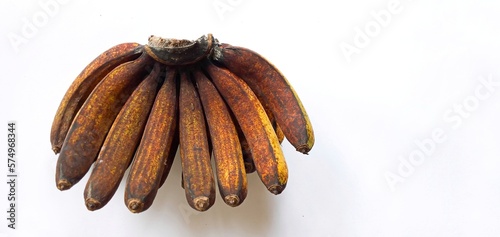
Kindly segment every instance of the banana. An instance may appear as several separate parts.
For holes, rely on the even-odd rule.
[[[255,164],[254,164],[252,155],[250,147],[248,144],[248,143],[245,138],[240,136],[241,146],[244,164],[245,169],[246,173],[252,173],[256,171],[255,168]]]
[[[238,136],[241,144],[241,146],[246,173],[251,173],[255,172],[255,165],[252,157],[251,150],[245,137],[238,124],[236,119],[233,114],[233,120],[235,123],[236,128],[238,132]],[[278,138],[279,143],[281,144],[284,139],[284,135],[281,129],[274,119],[273,118],[271,113],[266,110],[266,114],[267,114],[274,129]]]
[[[50,135],[50,139],[54,153],[57,154],[59,153],[69,128],[75,116],[80,108],[97,84],[112,70],[119,65],[132,60],[140,56],[140,53],[142,53],[143,47],[137,43],[122,43],[111,48],[101,54],[90,63],[77,77],[73,82],[65,94],[59,106],[53,121]]]
[[[219,191],[226,204],[233,207],[237,206],[243,202],[247,194],[247,183],[245,169],[243,161],[241,147],[238,134],[226,104],[213,84],[200,70],[195,70],[194,76],[206,118],[212,145]]]
[[[217,66],[206,60],[204,68],[234,114],[243,132],[252,152],[252,156],[256,170],[261,180],[270,192],[274,194],[280,194],[286,186],[288,177],[288,171],[283,153],[282,152],[279,141],[275,132],[263,107],[256,96],[245,82],[240,78],[228,70]]]
[[[56,166],[56,181],[57,187],[61,190],[66,190],[76,183],[85,175],[96,158],[107,133],[120,110],[134,90],[143,79],[146,74],[145,66],[153,61],[148,55],[144,54],[133,61],[122,64],[109,73],[92,92],[76,116],[69,130],[61,150]]]
[[[165,169],[171,169],[165,165],[173,163],[169,159],[173,159],[174,156],[169,155],[171,150],[176,148],[172,147],[172,141],[174,140],[177,120],[177,100],[176,75],[174,70],[167,69],[164,81],[156,97],[153,107],[151,111],[140,143],[135,154],[126,183],[125,192],[125,203],[129,210],[134,213],[138,213],[147,210],[152,204],[157,193]]]
[[[167,178],[174,160],[179,146],[179,135],[178,126],[176,126],[176,130],[174,133],[174,137],[172,141],[172,143],[169,150],[169,153],[165,162],[165,165],[162,176],[160,181],[159,188],[161,188],[165,182]],[[176,120],[177,122],[177,117]]]
[[[159,87],[159,77],[161,69],[159,63],[156,63],[149,76],[137,87],[123,107],[113,123],[103,144],[91,174],[85,188],[84,195],[87,208],[92,211],[99,209],[108,203],[116,191],[124,174],[130,163],[138,145],[151,108],[155,99],[157,91]]]
[[[242,152],[243,161],[246,173],[251,173],[255,172],[255,166],[253,162],[252,153],[251,155],[251,150],[238,122],[233,112],[229,109],[229,112],[231,116],[233,123],[238,134],[238,140],[240,141],[240,145]]]
[[[267,115],[276,134],[278,138],[280,145],[284,139],[284,135],[283,132],[280,127],[276,120],[275,116],[272,113],[270,109],[263,104],[262,104]]]
[[[276,123],[274,124],[273,125],[273,126],[275,129],[276,134],[278,138],[280,144],[282,144],[283,141],[285,137],[283,131],[280,126]]]
[[[226,44],[221,44],[214,48],[213,59],[221,64],[246,82],[264,105],[270,109],[288,141],[300,152],[306,154],[310,151],[314,144],[314,136],[312,126],[308,116],[297,94],[284,76],[279,72],[277,68],[257,53],[242,47],[233,46]]]
[[[233,207],[241,205],[247,195],[247,173],[256,172],[267,189],[275,195],[282,193],[288,183],[288,170],[281,144],[285,138],[300,152],[307,154],[314,146],[314,133],[308,116],[297,94],[284,76],[273,65],[260,55],[248,49],[220,43],[210,34],[193,41],[163,38],[151,36],[146,45],[127,43],[116,45],[100,55],[84,68],[66,92],[58,108],[52,124],[50,138],[52,149],[58,156],[55,178],[57,188],[61,190],[69,189],[83,178],[94,164],[84,191],[85,206],[91,211],[100,209],[110,201],[116,192],[126,171],[130,167],[125,185],[124,201],[128,209],[133,213],[143,212],[151,207],[159,189],[166,181],[178,150],[181,158],[181,183],[188,203],[194,210],[207,211],[214,203],[217,189],[226,204]]]
[[[186,198],[190,206],[196,210],[201,211],[206,211],[212,206],[215,200],[215,184],[211,165],[207,132],[202,106],[199,97],[188,72],[182,72],[180,79],[179,116],[180,153],[183,176],[183,181]]]

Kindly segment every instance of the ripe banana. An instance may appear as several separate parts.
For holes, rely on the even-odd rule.
[[[93,91],[76,116],[69,130],[61,150],[56,167],[56,181],[57,187],[61,190],[66,190],[79,181],[86,173],[96,158],[103,142],[114,120],[122,107],[137,86],[144,78],[146,74],[145,67],[152,60],[147,54],[143,54],[136,60],[122,64],[109,73]]]
[[[174,126],[177,128],[174,132],[174,137],[171,144],[167,158],[164,165],[165,165],[162,176],[160,181],[159,188],[161,188],[165,182],[167,178],[171,168],[179,147],[179,133],[178,126]],[[176,121],[178,120],[177,115],[176,113]]]
[[[214,48],[213,59],[244,80],[265,106],[271,110],[284,134],[288,141],[299,151],[307,155],[314,143],[314,136],[312,126],[308,116],[298,96],[292,87],[283,75],[279,72],[277,68],[260,55],[246,48],[223,44]]]
[[[65,94],[60,104],[53,121],[50,137],[53,151],[57,154],[59,153],[69,128],[76,114],[89,95],[98,83],[112,70],[119,65],[139,57],[143,50],[143,46],[136,43],[124,43],[115,46],[102,53],[87,66],[77,77],[73,82]]]
[[[89,210],[95,210],[99,209],[108,203],[116,191],[125,172],[130,163],[138,145],[151,108],[155,99],[156,94],[159,87],[160,64],[156,63],[151,73],[136,89],[125,104],[116,118],[103,144],[95,164],[84,191],[86,205]]]
[[[226,69],[217,66],[208,61],[204,67],[217,88],[233,112],[246,138],[251,150],[256,170],[267,189],[274,194],[280,194],[286,186],[288,177],[288,171],[279,141],[266,113],[263,107],[248,85],[240,78]]]
[[[142,139],[137,149],[136,154],[132,163],[127,181],[125,192],[125,202],[129,210],[134,213],[138,213],[146,210],[152,205],[165,170],[171,167],[164,164],[172,164],[172,160],[166,160],[175,158],[170,155],[170,151],[177,148],[171,146],[174,139],[177,123],[177,95],[175,71],[167,68],[165,79],[161,88],[156,97],[155,102],[149,116]]]
[[[268,117],[275,132],[278,138],[280,145],[284,139],[284,135],[283,132],[280,127],[276,120],[275,116],[272,113],[270,109],[263,105],[264,109]]]
[[[256,171],[255,166],[252,155],[251,150],[246,139],[245,140],[244,137],[240,139],[241,143],[242,152],[244,163],[244,165],[246,173],[252,173]]]
[[[242,155],[243,155],[244,165],[246,173],[251,173],[255,172],[255,165],[252,157],[251,150],[245,137],[233,113],[230,113],[233,121],[235,125],[241,145]],[[282,131],[279,126],[276,122],[273,115],[272,114],[269,110],[264,107],[265,110],[278,138],[279,143],[281,144],[284,139],[284,136]]]
[[[239,205],[246,198],[247,192],[247,183],[245,169],[243,161],[241,147],[237,131],[227,107],[224,101],[215,87],[209,79],[200,71],[196,69],[194,76],[207,121],[210,136],[212,143],[218,185],[220,193],[226,204],[234,207]]]
[[[246,173],[251,173],[255,172],[255,167],[252,156],[251,151],[251,150],[238,122],[232,111],[229,111],[231,115],[234,124],[237,132],[238,134],[238,138],[240,142],[240,148],[241,146],[243,160]]]
[[[293,88],[281,73],[263,57],[248,49],[220,43],[210,34],[194,41],[170,39],[151,36],[147,44],[128,43],[116,45],[100,55],[83,70],[67,91],[55,115],[51,130],[50,138],[52,149],[56,154],[60,152],[55,172],[57,188],[61,190],[69,189],[81,179],[94,165],[84,192],[85,204],[90,211],[100,209],[110,201],[129,167],[123,200],[130,212],[139,213],[150,208],[160,188],[167,178],[178,149],[180,154],[182,183],[187,201],[192,208],[199,211],[207,211],[215,202],[215,179],[221,196],[226,204],[233,207],[240,205],[247,196],[247,174],[256,171],[264,185],[273,194],[280,194],[288,183],[288,170],[280,143],[286,138],[298,151],[307,154],[315,143],[311,124],[304,108]],[[214,163],[210,159],[213,151]]]
[[[191,207],[199,211],[206,211],[212,206],[215,200],[215,187],[212,168],[211,165],[207,132],[203,110],[199,97],[188,72],[182,72],[180,79],[179,117],[180,152],[183,175],[184,188],[187,201]]]
[[[248,143],[241,130],[235,118],[233,118],[233,121],[235,121],[235,125],[238,132],[238,135],[241,145],[242,152],[246,173],[251,173],[255,172],[255,167],[252,156],[250,147],[249,147]],[[284,135],[278,124],[274,121],[276,120],[271,120],[270,116],[269,118],[274,129],[276,133],[279,143],[281,144],[284,139]],[[270,115],[269,113],[266,114]]]
[[[283,141],[285,137],[283,131],[280,126],[276,123],[274,123],[273,126],[275,130],[277,136],[280,144],[282,144]]]

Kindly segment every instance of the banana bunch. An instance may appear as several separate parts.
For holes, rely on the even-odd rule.
[[[248,49],[220,43],[210,34],[194,41],[170,39],[151,36],[147,45],[135,43],[125,43],[114,46],[97,57],[80,73],[65,94],[54,118],[50,137],[53,151],[59,155],[56,167],[56,184],[58,189],[67,190],[78,182],[92,169],[84,191],[85,205],[90,210],[96,210],[105,206],[115,193],[127,169],[129,169],[124,196],[126,206],[133,214],[145,211],[151,206],[158,190],[166,180],[176,153],[179,148],[182,168],[182,183],[187,201],[192,208],[203,212],[213,206],[215,199],[215,181],[225,204],[234,207],[240,205],[247,196],[247,174],[256,171],[264,185],[272,194],[280,194],[287,184],[288,170],[280,144],[285,137],[299,152],[307,154],[313,146],[314,140],[313,130],[306,112],[293,88],[279,71],[263,57]],[[213,154],[214,168],[210,161]]]

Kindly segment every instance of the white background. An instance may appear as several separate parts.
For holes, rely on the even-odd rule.
[[[7,121],[17,122],[18,150],[17,230],[7,229],[7,184],[0,181],[0,236],[201,236],[500,236],[500,14],[500,3],[496,1],[412,1],[408,0],[306,1],[246,1],[242,0],[105,2],[101,1],[59,1],[53,0],[23,1],[5,0],[0,2],[1,91],[0,95],[1,147],[0,177],[6,177]],[[142,214],[131,214],[123,203],[123,182],[113,199],[101,210],[90,212],[84,207],[83,190],[87,177],[71,189],[63,192],[56,189],[54,179],[56,156],[52,153],[49,141],[50,125],[63,94],[80,71],[101,52],[118,43],[134,41],[145,44],[150,34],[174,38],[194,39],[211,32],[221,42],[247,47],[267,57],[285,74],[301,98],[315,128],[316,144],[309,156],[299,154],[286,141],[283,146],[290,173],[287,189],[277,197],[267,191],[255,174],[249,175],[249,195],[241,207],[229,208],[218,196],[215,205],[203,214],[189,209],[180,185],[180,164],[177,158],[170,175],[151,208]],[[341,50],[349,47],[351,55]],[[483,86],[490,79],[490,88]],[[387,182],[388,174],[394,183]],[[46,3],[53,3],[47,11]]]

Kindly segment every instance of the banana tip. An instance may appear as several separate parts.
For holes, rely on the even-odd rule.
[[[60,151],[60,147],[53,146],[55,147],[52,147],[53,152],[57,155]]]
[[[255,167],[252,163],[248,162],[245,162],[244,165],[246,173],[253,173],[255,171]]]
[[[308,155],[308,152],[312,149],[308,146],[306,145],[302,145],[298,147],[297,146],[296,150],[306,155]]]
[[[199,211],[207,211],[210,206],[209,198],[205,196],[201,196],[199,197],[195,197],[193,201],[195,209]]]
[[[93,211],[97,210],[101,208],[101,203],[97,200],[93,198],[87,198],[85,202],[86,206],[88,210]]]
[[[72,186],[72,185],[68,180],[62,179],[57,182],[57,188],[62,191],[70,189]]]
[[[276,195],[280,194],[284,190],[285,186],[277,185],[273,185],[269,187],[268,190],[272,193]]]
[[[127,206],[129,210],[133,213],[138,213],[143,211],[144,207],[144,203],[139,200],[135,199],[131,199],[130,201],[129,199]]]
[[[237,195],[231,194],[224,197],[224,199],[225,203],[232,207],[236,207],[237,206],[240,204],[240,199]]]

